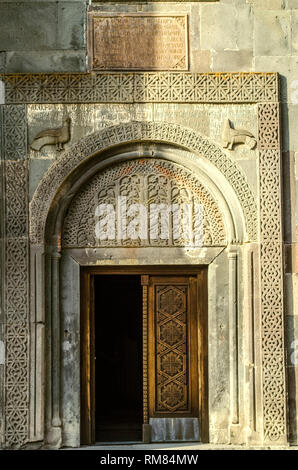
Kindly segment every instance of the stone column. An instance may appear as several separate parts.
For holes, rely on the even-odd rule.
[[[62,442],[61,415],[61,375],[60,350],[61,346],[60,329],[60,261],[61,255],[56,247],[52,247],[47,255],[46,270],[46,291],[48,294],[46,308],[47,350],[46,349],[47,365],[47,433],[45,443],[52,447],[60,447]]]
[[[239,424],[239,394],[238,349],[238,270],[237,263],[238,259],[237,252],[232,249],[228,254],[229,264],[229,348],[230,352],[229,356],[230,364],[230,424],[235,425]]]

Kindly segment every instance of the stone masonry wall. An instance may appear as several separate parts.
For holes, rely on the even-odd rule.
[[[296,247],[296,238],[298,234],[298,133],[296,128],[298,124],[298,0],[226,0],[199,2],[164,2],[142,3],[124,2],[107,4],[96,2],[77,0],[53,1],[48,0],[26,1],[0,0],[0,73],[70,72],[83,72],[87,70],[86,51],[86,11],[92,5],[103,11],[142,12],[184,12],[189,14],[189,28],[190,72],[279,72],[281,79],[283,170],[283,185],[285,257],[286,269],[285,295],[288,355],[288,371],[291,427],[290,425],[291,441],[297,443],[297,434],[298,426],[296,416],[298,397],[298,299],[297,293],[298,251]]]

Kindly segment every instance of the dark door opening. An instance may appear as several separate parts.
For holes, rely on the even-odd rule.
[[[94,275],[94,314],[95,348],[95,436],[96,442],[127,441],[142,441],[142,435],[142,289],[140,275]]]

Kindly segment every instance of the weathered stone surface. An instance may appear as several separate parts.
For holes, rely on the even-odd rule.
[[[85,33],[86,11],[85,2],[74,1],[74,2],[69,1],[66,3],[62,2],[58,2],[57,7],[57,36],[56,49],[60,49],[79,50],[85,48]]]
[[[18,3],[0,3],[0,13],[1,21],[0,36],[1,50],[12,51],[40,50],[51,49],[55,49],[56,45],[56,18],[57,20],[56,4],[52,2],[43,2],[39,4],[38,2]]]
[[[290,427],[289,425],[290,438],[290,442],[297,443],[298,434],[297,431],[297,424],[296,399],[297,401],[296,395],[298,388],[298,366],[293,366],[287,368],[288,376],[289,402],[289,419]]]
[[[0,73],[4,73],[5,72],[6,62],[6,53],[4,52],[0,52]]]
[[[52,50],[51,52],[45,51],[40,51],[10,52],[7,53],[6,66],[5,68],[7,73],[17,73],[15,72],[29,73],[34,70],[38,70],[45,73],[64,72],[66,71],[71,72],[79,71],[84,72],[86,69],[85,51],[70,51]]]
[[[132,15],[101,16],[97,15],[89,15],[88,25],[91,42],[89,51],[90,57],[90,66],[95,70],[109,69],[148,70],[188,70],[187,20],[186,16]]]
[[[251,50],[248,51],[242,50],[238,51],[228,51],[214,52],[212,55],[212,71],[228,71],[232,72],[241,71],[248,71],[252,70],[253,54]]]
[[[1,21],[0,36],[1,50],[12,51],[37,51],[53,49],[81,49],[84,45],[84,36],[85,6],[83,2],[73,1],[75,2],[41,2],[23,2],[0,3],[0,13]],[[16,23],[19,27],[15,27]]]
[[[32,159],[30,160],[29,169],[29,200],[31,200],[35,190],[44,174],[49,167],[51,165],[52,161],[51,159]]]
[[[249,6],[241,6],[219,4],[215,5],[205,5],[201,7],[200,31],[201,49],[213,49],[217,51],[230,50],[237,50],[241,49],[248,50],[252,48],[252,19]]]
[[[284,7],[284,0],[245,0],[247,1],[245,2],[250,4],[256,9],[270,10],[274,10],[283,9]]]
[[[289,9],[298,9],[298,7],[297,0],[286,0],[287,4],[286,2],[286,7]]]
[[[292,14],[292,24],[291,22],[292,30],[292,55],[298,55],[298,11],[293,11]],[[298,1],[297,3],[297,10],[298,8]]]
[[[150,418],[151,432],[151,442],[182,441],[200,441],[199,428],[199,422],[197,418]]]
[[[286,11],[267,11],[255,10],[255,52],[256,56],[271,56],[273,55],[278,56],[287,55],[290,53],[291,41],[291,22],[290,12]]]
[[[287,362],[289,366],[298,366],[298,353],[295,351],[298,351],[298,340],[296,345],[295,341],[298,336],[298,315],[287,315],[286,318],[286,323],[288,342],[288,346],[287,350],[288,354],[288,360]]]
[[[191,69],[192,71],[201,73],[204,72],[211,72],[211,63],[212,59],[211,57],[211,53],[208,49],[208,51],[192,50],[191,53]]]

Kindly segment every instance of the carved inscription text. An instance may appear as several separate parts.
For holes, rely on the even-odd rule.
[[[89,53],[91,67],[95,70],[115,70],[119,69],[134,70],[188,70],[187,35],[187,15],[168,16],[146,15],[122,15],[118,14],[109,16],[90,16],[89,21]]]

